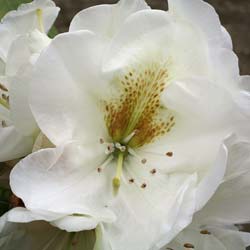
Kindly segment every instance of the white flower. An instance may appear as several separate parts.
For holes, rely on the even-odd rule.
[[[102,22],[92,31],[82,30],[59,35],[51,43],[47,49],[43,51],[36,64],[31,89],[31,108],[38,124],[42,131],[56,147],[55,149],[44,149],[32,154],[20,162],[11,173],[10,181],[13,192],[23,200],[27,209],[57,226],[68,231],[78,231],[91,229],[99,225],[101,229],[101,239],[97,245],[97,249],[129,250],[144,250],[165,245],[178,233],[191,222],[193,213],[202,208],[214,193],[223,178],[227,160],[227,151],[223,143],[226,136],[238,129],[239,125],[248,121],[234,98],[240,96],[238,67],[235,56],[230,48],[230,40],[221,26],[215,11],[208,5],[198,0],[169,1],[171,11],[141,10],[131,15],[119,23],[118,29],[112,29],[112,35],[105,38],[107,25],[101,26]],[[125,3],[120,13],[128,13]]]
[[[30,109],[28,102],[29,80],[33,65],[41,51],[45,47],[50,43],[50,39],[43,32],[48,30],[51,26],[59,10],[52,1],[45,0],[41,1],[38,0],[28,4],[21,5],[17,11],[11,11],[4,17],[0,26],[0,34],[1,38],[0,47],[0,56],[2,60],[2,66],[0,80],[0,119],[1,123],[0,130],[0,162],[10,160],[24,156],[31,152],[38,129]]]
[[[250,162],[250,144],[249,139],[243,138],[240,139],[235,136],[231,136],[227,141],[227,146],[229,149],[229,156],[226,173],[222,183],[211,199],[203,209],[197,213],[194,217],[193,223],[185,229],[169,244],[162,249],[176,250],[181,249],[186,246],[187,249],[192,249],[207,250],[211,249],[222,250],[245,250],[246,247],[250,245],[250,233],[241,232],[232,224],[239,224],[246,223],[250,220],[249,210],[249,206],[250,197],[249,192],[250,186],[249,182],[250,172],[249,166]]]

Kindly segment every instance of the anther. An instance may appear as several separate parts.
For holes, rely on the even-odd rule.
[[[200,234],[207,235],[212,235],[210,234],[212,233],[207,230],[202,230],[201,229]]]
[[[141,160],[142,165],[143,164],[146,164],[147,160],[145,158]]]
[[[114,152],[115,151],[115,147],[113,143],[109,143],[111,144],[108,144],[106,150],[105,149],[105,154],[110,154]]]
[[[134,183],[134,179],[132,177],[130,180],[129,178],[129,183]]]
[[[4,120],[2,120],[1,124],[3,128],[7,127],[6,121]]]
[[[102,138],[99,139],[100,144],[104,144],[104,139]]]
[[[157,171],[156,170],[156,169],[153,169],[149,172],[154,175],[154,173],[155,175]]]
[[[194,245],[193,245],[189,243],[185,243],[184,246],[186,248],[194,249],[195,248]]]
[[[7,92],[8,90],[4,85],[0,83],[0,89],[3,91]]]
[[[99,166],[97,169],[97,170],[99,174],[102,170]]]
[[[168,152],[167,151],[166,156],[171,157],[173,156],[173,152]]]
[[[147,186],[146,182],[145,184],[144,182],[141,186],[141,188],[145,189]]]

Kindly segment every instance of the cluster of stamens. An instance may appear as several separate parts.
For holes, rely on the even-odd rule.
[[[152,142],[157,138],[165,135],[171,131],[175,124],[175,118],[170,110],[161,105],[160,99],[162,93],[165,89],[169,81],[169,75],[166,62],[154,62],[134,67],[127,68],[125,73],[116,78],[115,82],[118,92],[109,99],[104,101],[104,117],[107,129],[112,142],[106,143],[100,138],[100,143],[105,145],[105,153],[117,159],[117,168],[115,177],[113,179],[113,186],[117,189],[120,185],[120,180],[124,158],[129,154],[137,156],[134,149],[141,147]],[[147,186],[147,182],[143,182],[139,185],[144,190]],[[158,170],[154,169],[149,170],[151,175],[155,175]],[[137,182],[133,177],[128,180],[131,184]],[[141,164],[146,164],[147,159],[140,159]],[[168,152],[166,156],[171,157],[173,152]],[[101,168],[98,168],[98,172],[101,172]]]
[[[168,72],[165,64],[151,63],[145,67],[145,66],[138,71],[131,69],[118,80],[118,84],[121,88],[121,92],[119,97],[113,100],[105,101],[105,119],[109,134],[114,141],[123,142],[130,134],[135,133],[127,144],[132,148],[136,148],[152,142],[156,138],[164,135],[169,132],[175,124],[174,117],[166,107],[162,107],[160,103],[161,94],[164,90],[168,81]]]

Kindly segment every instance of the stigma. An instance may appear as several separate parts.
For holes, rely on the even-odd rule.
[[[37,20],[38,24],[38,28],[40,32],[45,33],[43,18],[43,10],[41,9],[37,9],[36,12]]]

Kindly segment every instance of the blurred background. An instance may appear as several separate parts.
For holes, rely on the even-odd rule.
[[[250,74],[250,0],[206,0],[214,7],[218,13],[221,19],[222,24],[224,25],[231,35],[233,39],[234,49],[238,56],[240,61],[241,74]],[[68,0],[55,0],[56,4],[61,8],[61,11],[59,17],[56,22],[56,28],[61,32],[67,31],[70,22],[75,14],[81,10],[88,7],[99,4],[108,3],[116,3],[118,0],[74,0],[76,1]],[[167,0],[146,0],[149,5],[153,8],[167,10]]]

